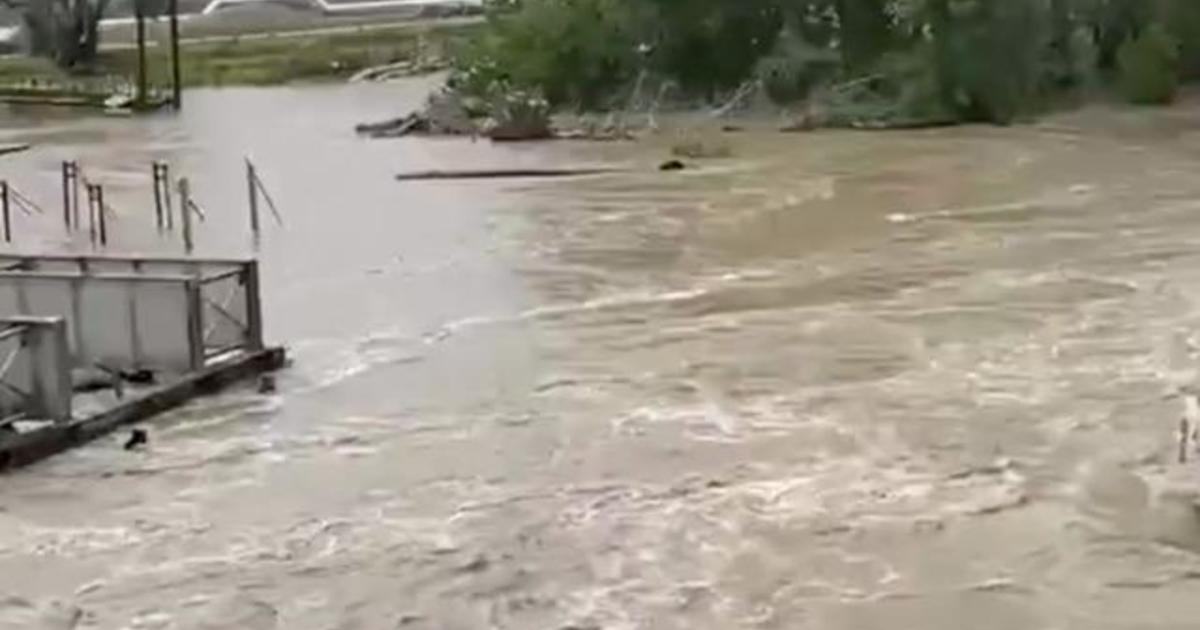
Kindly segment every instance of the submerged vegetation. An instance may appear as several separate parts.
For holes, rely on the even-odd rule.
[[[1200,78],[1200,2],[1190,0],[687,0],[496,0],[489,5],[487,26],[458,54],[450,85],[469,97],[493,102],[495,94],[514,89],[542,94],[553,106],[592,110],[623,109],[644,95],[669,93],[676,99],[715,101],[751,87],[762,97],[782,106],[800,105],[822,125],[859,124],[882,126],[987,122],[1005,124],[1079,95],[1110,88],[1134,103],[1168,103],[1183,82]]]

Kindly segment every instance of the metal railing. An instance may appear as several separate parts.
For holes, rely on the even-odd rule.
[[[233,352],[262,350],[263,346],[258,267],[255,260],[123,257],[119,256],[36,256],[0,255],[0,315],[63,316],[67,324],[71,363],[75,368],[100,366],[113,371],[150,369],[184,372],[197,370]]]
[[[234,269],[208,275],[194,281],[194,286],[188,289],[194,293],[196,321],[200,334],[197,352],[202,354],[205,362],[233,352],[244,350],[258,350],[263,348],[257,262],[241,263]]]
[[[61,317],[12,317],[0,319],[0,426],[7,426],[18,420],[45,420],[57,422],[70,422],[72,415],[72,387],[65,320]]]

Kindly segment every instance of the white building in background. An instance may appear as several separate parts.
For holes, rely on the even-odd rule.
[[[24,49],[25,45],[25,40],[23,26],[4,24],[0,26],[0,54],[10,54],[18,52]]]
[[[0,5],[0,54],[10,54],[23,51],[27,43],[24,34],[23,24],[18,12],[4,5]]]

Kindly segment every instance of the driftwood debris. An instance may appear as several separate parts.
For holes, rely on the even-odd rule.
[[[452,171],[436,170],[402,173],[396,176],[397,181],[491,179],[520,178],[557,178],[583,176],[617,172],[618,169],[603,167],[578,167],[574,168],[545,168],[457,170]]]
[[[907,118],[887,119],[849,118],[833,116],[826,112],[814,109],[801,113],[779,129],[783,133],[804,132],[827,129],[872,131],[917,130],[934,129],[958,125],[957,121],[940,118]]]
[[[370,82],[382,82],[411,77],[427,75],[447,69],[450,65],[447,60],[435,58],[427,59],[405,60],[387,64],[365,68],[350,77],[349,82],[353,83]]]
[[[0,144],[0,156],[15,153],[23,152],[31,148],[31,145],[27,144]]]
[[[398,138],[410,135],[475,135],[479,133],[478,127],[472,120],[461,99],[451,92],[437,92],[430,96],[423,109],[404,116],[375,123],[358,124],[355,129],[358,134],[374,138]]]
[[[365,123],[357,125],[355,129],[356,133],[374,138],[394,138],[403,137],[415,133],[430,133],[430,122],[428,118],[417,113],[413,113],[407,116],[374,123]]]
[[[357,134],[372,138],[399,138],[409,136],[461,136],[484,137],[496,142],[512,142],[558,140],[614,141],[636,139],[638,134],[627,128],[624,122],[611,117],[605,124],[583,121],[563,129],[554,124],[551,108],[541,96],[520,91],[513,91],[496,95],[490,103],[475,97],[469,97],[449,88],[443,88],[430,95],[423,108],[407,115],[378,122],[360,124],[355,127]]]

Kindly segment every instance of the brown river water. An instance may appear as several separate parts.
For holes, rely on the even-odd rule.
[[[1184,493],[1191,472],[1174,464],[1180,391],[1195,382],[1200,355],[1200,107],[1137,111],[1096,108],[1017,127],[881,133],[732,134],[733,157],[680,173],[657,173],[670,134],[638,143],[499,146],[465,140],[360,141],[351,126],[418,105],[429,82],[398,85],[191,91],[184,114],[140,119],[74,118],[60,112],[15,112],[0,120],[0,140],[37,143],[30,153],[0,158],[0,173],[47,208],[47,215],[16,218],[22,249],[75,248],[58,230],[57,161],[78,157],[118,212],[111,251],[179,251],[152,232],[149,162],[164,158],[189,177],[208,216],[197,237],[202,254],[248,253],[241,157],[253,156],[283,213],[283,226],[269,224],[262,250],[268,336],[289,346],[295,361],[274,397],[240,389],[152,422],[150,449],[127,454],[118,435],[0,479],[0,628],[313,630],[462,629],[1166,630],[1200,626],[1200,522]],[[397,183],[400,169],[569,164],[628,165],[626,173],[550,182]]]

